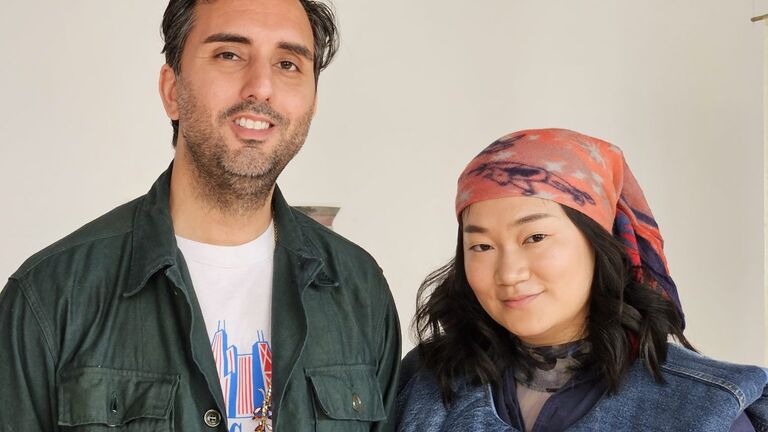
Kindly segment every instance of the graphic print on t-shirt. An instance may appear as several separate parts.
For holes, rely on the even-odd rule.
[[[272,372],[271,349],[269,342],[262,331],[257,332],[254,343],[248,347],[240,347],[228,344],[228,337],[226,329],[226,321],[220,321],[212,340],[212,348],[216,365],[224,396],[227,416],[230,420],[230,432],[245,432],[235,419],[244,419],[246,424],[250,424],[256,409],[262,407],[266,393],[271,386]]]
[[[272,224],[257,238],[242,245],[226,246],[207,244],[177,236],[177,244],[186,262],[203,317],[211,346],[224,401],[222,416],[227,418],[228,432],[253,432],[261,426],[269,426],[253,416],[256,409],[261,416],[263,401],[271,383],[271,308],[275,242],[274,228]]]

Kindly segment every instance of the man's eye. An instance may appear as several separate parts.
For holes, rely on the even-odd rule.
[[[525,239],[524,243],[537,243],[543,241],[547,236],[548,235],[542,234],[534,234]]]
[[[278,65],[281,69],[291,71],[298,71],[298,68],[293,62],[289,61],[282,61],[278,63]]]
[[[487,251],[491,249],[491,246],[487,244],[478,244],[471,246],[469,249],[474,252],[483,252]]]
[[[218,54],[217,53],[216,57],[226,60],[238,60],[239,56],[231,52],[223,52]]]

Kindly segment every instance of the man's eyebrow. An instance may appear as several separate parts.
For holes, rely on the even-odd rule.
[[[248,45],[252,45],[252,40],[249,38],[241,35],[229,33],[217,33],[209,36],[205,39],[204,43],[212,43],[227,42]],[[302,44],[282,41],[278,43],[278,48],[295,54],[305,58],[310,61],[314,61],[314,56],[312,52],[309,48]]]
[[[508,225],[511,226],[518,226],[533,222],[545,218],[554,217],[553,215],[546,213],[534,213],[520,218],[513,222]],[[485,228],[480,226],[474,225],[467,225],[463,227],[463,232],[468,234],[475,233],[479,233],[481,234],[489,231]]]
[[[252,43],[251,39],[244,36],[230,33],[217,33],[209,36],[205,39],[204,43],[208,43],[225,42],[243,44],[249,45]]]
[[[310,61],[314,61],[314,56],[311,50],[304,45],[296,43],[288,42],[278,42],[278,48],[287,51],[305,58]]]

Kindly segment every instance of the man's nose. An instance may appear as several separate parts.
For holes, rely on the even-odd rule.
[[[257,101],[269,101],[273,93],[273,67],[266,62],[258,62],[254,62],[244,71],[245,77],[241,93],[241,99],[253,99]]]

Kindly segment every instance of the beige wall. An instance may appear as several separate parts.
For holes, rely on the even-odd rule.
[[[753,0],[619,0],[487,0],[476,2],[445,0],[336,0],[344,41],[337,61],[321,76],[319,111],[306,147],[280,180],[287,197],[296,204],[332,203],[343,206],[336,223],[337,230],[367,248],[376,257],[388,276],[405,326],[412,315],[415,291],[423,276],[450,257],[455,237],[452,204],[456,176],[473,155],[501,134],[521,128],[557,126],[576,129],[609,140],[623,148],[655,212],[667,242],[668,259],[687,313],[689,338],[706,354],[741,362],[764,363],[766,354],[763,276],[763,25],[752,25]],[[116,205],[144,192],[170,160],[170,129],[156,93],[157,73],[162,62],[159,24],[164,2],[155,0],[59,2],[34,0],[5,4],[0,19],[0,96],[0,191],[4,211],[0,212],[0,273],[9,274],[31,253]]]
[[[765,288],[763,292],[765,303],[764,318],[766,333],[768,335],[768,278],[765,277],[765,272],[768,271],[768,256],[765,252],[768,248],[768,235],[764,234],[768,231],[768,198],[768,98],[768,21],[763,21],[765,28],[765,36],[763,50],[763,73],[765,81],[763,88],[763,118],[765,123],[763,126],[763,208],[763,217],[765,222],[763,226],[763,283]],[[765,345],[765,357],[767,363],[768,361],[768,342]],[[768,14],[768,7],[762,11]]]

